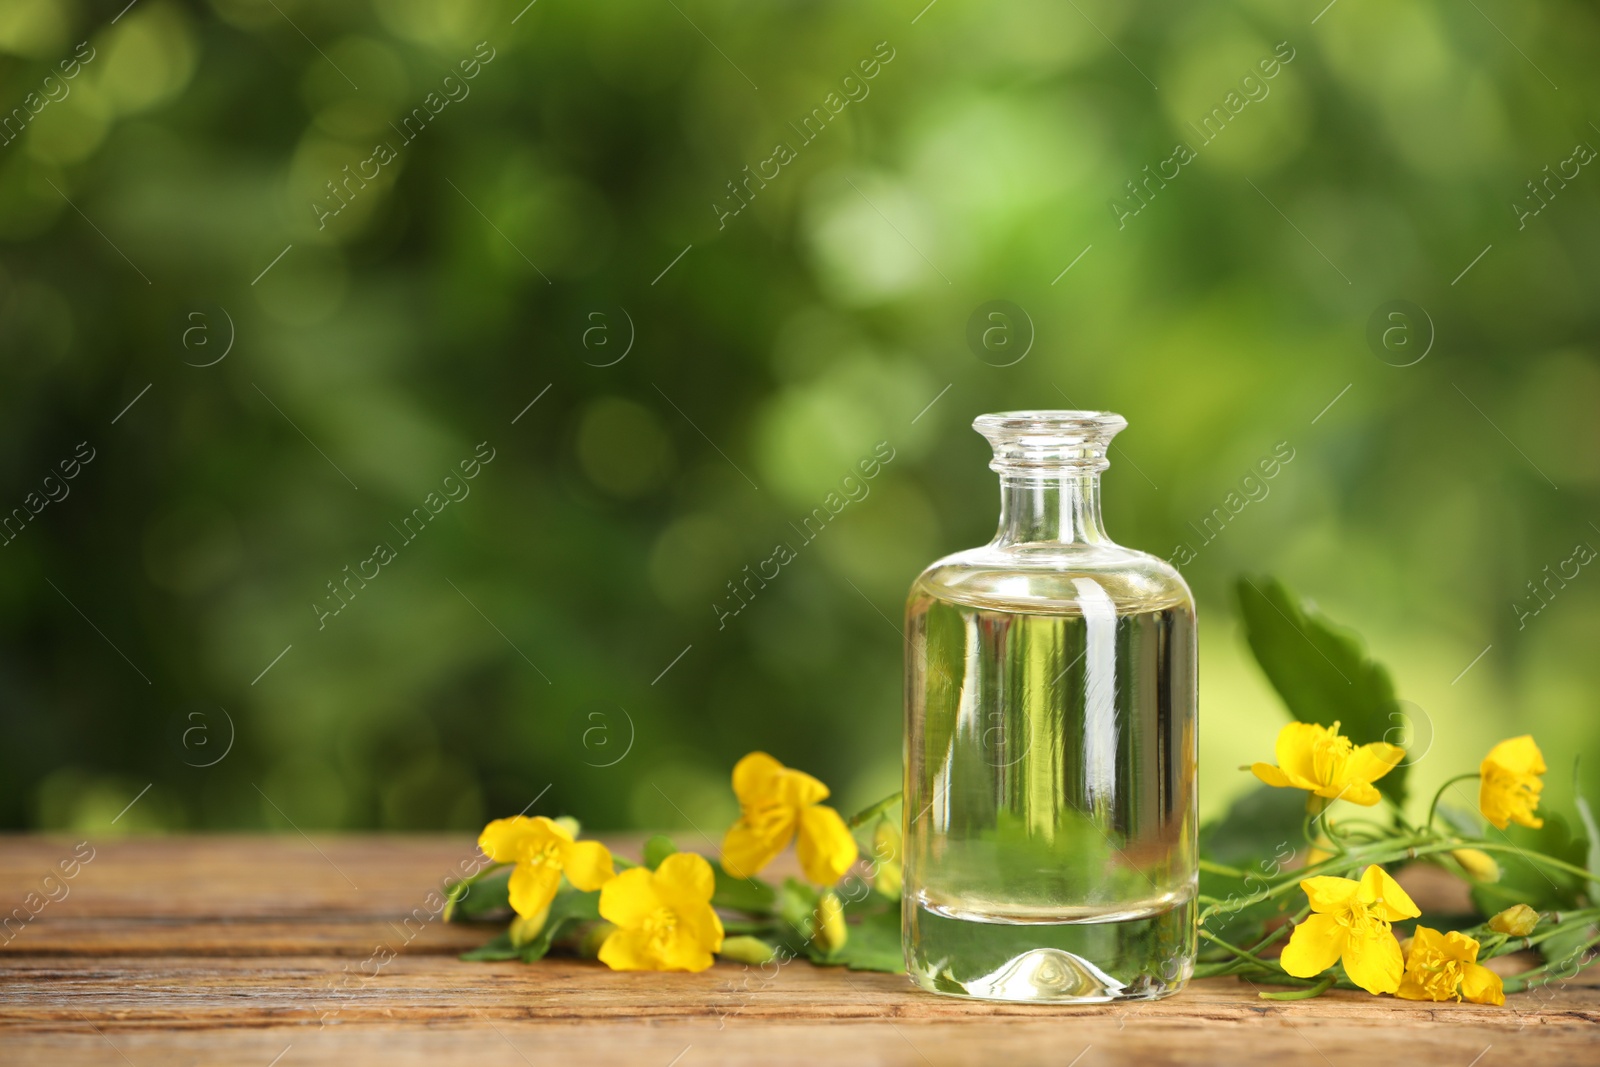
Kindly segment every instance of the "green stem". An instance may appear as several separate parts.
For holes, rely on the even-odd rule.
[[[1313,998],[1321,995],[1329,989],[1335,982],[1334,976],[1328,975],[1309,988],[1284,992],[1259,992],[1258,997],[1265,1000],[1282,1001],[1292,1001]]]
[[[1520,973],[1504,980],[1504,992],[1520,992],[1545,984],[1563,976],[1559,974],[1546,974],[1554,967],[1565,967],[1591,949],[1600,943],[1600,936],[1589,940],[1562,959],[1550,962]]]
[[[1298,887],[1298,882],[1338,867],[1357,867],[1374,864],[1381,865],[1467,847],[1479,848],[1486,851],[1515,852],[1531,862],[1541,863],[1600,883],[1600,876],[1552,857],[1523,849],[1515,845],[1483,842],[1441,841],[1430,835],[1426,837],[1398,839],[1384,847],[1358,848],[1287,874],[1284,882],[1246,898],[1234,901],[1229,911],[1237,911],[1254,904],[1274,899]],[[1204,910],[1199,918],[1201,922],[1219,909],[1212,907]]]
[[[1513,952],[1535,947],[1552,937],[1576,928],[1591,924],[1600,914],[1600,909],[1591,908],[1575,910],[1561,915],[1560,920],[1553,923],[1544,930],[1524,938],[1513,939],[1518,943]]]
[[[1439,802],[1445,789],[1457,782],[1481,777],[1481,773],[1473,772],[1452,777],[1440,786],[1433,798],[1429,808],[1427,820],[1424,825],[1424,829],[1431,830],[1433,826],[1436,813]]]
[[[1203,929],[1199,929],[1199,936],[1217,945],[1234,953],[1239,957],[1274,971],[1278,969],[1270,962],[1259,958],[1250,951],[1235,945]]]
[[[1590,882],[1600,883],[1600,874],[1541,853],[1529,851],[1511,843],[1501,844],[1484,841],[1472,843],[1455,843],[1447,844],[1441,849],[1433,849],[1429,851],[1452,850],[1462,848],[1475,848],[1483,851],[1498,852],[1513,852],[1532,862],[1553,867],[1564,872],[1580,876]]]
[[[1267,934],[1249,950],[1253,953],[1258,954],[1281,939],[1310,914],[1310,908],[1308,904],[1292,917],[1289,922],[1283,924]],[[1239,960],[1233,960],[1221,965],[1222,969],[1215,973],[1222,974],[1233,973],[1238,970]]]
[[[1200,871],[1241,879],[1247,878],[1247,872],[1238,869],[1201,858],[1197,863]]]
[[[880,816],[896,804],[901,802],[903,794],[897,791],[869,806],[850,818],[846,823],[851,830],[858,828],[874,818]]]

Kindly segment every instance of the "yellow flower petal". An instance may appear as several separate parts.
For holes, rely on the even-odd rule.
[[[803,808],[800,820],[797,856],[808,879],[814,883],[822,885],[834,885],[856,861],[859,854],[858,847],[844,820],[834,809],[819,804]]]
[[[603,918],[625,928],[640,927],[659,910],[665,906],[656,891],[652,872],[648,868],[637,867],[626,870],[607,882],[600,890],[599,911]]]
[[[1351,754],[1345,765],[1344,772],[1349,778],[1369,783],[1376,781],[1394,769],[1405,757],[1405,750],[1395,745],[1383,742],[1374,742],[1356,748]]]
[[[513,909],[522,917],[531,917],[548,908],[559,887],[561,872],[557,866],[545,864],[519,863],[513,870],[508,883],[509,900]]]
[[[514,863],[521,859],[531,844],[539,837],[537,824],[534,819],[519,815],[511,818],[499,819],[490,822],[481,833],[478,843],[479,849],[495,863]]]
[[[1275,745],[1278,767],[1260,763],[1253,764],[1251,770],[1262,781],[1272,786],[1300,788],[1329,799],[1343,799],[1369,807],[1379,801],[1381,795],[1371,784],[1393,769],[1404,757],[1403,749],[1380,741],[1354,749],[1352,742],[1338,732],[1338,721],[1327,727],[1313,723],[1295,722],[1286,725],[1279,733]]]
[[[1397,992],[1404,967],[1404,963],[1398,942],[1391,931],[1385,926],[1373,925],[1368,936],[1360,936],[1353,932],[1346,940],[1341,958],[1346,973],[1352,982],[1373,994]]]
[[[1325,740],[1330,733],[1328,729],[1316,724],[1296,721],[1288,724],[1280,730],[1274,746],[1279,768],[1289,777],[1308,782],[1317,782],[1322,780],[1317,771],[1315,755],[1319,742]]]
[[[1414,954],[1420,954],[1419,958],[1424,957],[1443,956],[1445,952],[1445,938],[1438,930],[1420,925],[1415,928],[1411,941],[1412,943],[1410,951]]]
[[[611,969],[621,971],[657,970],[650,936],[640,931],[617,929],[608,936],[599,949],[598,959]]]
[[[1542,775],[1547,769],[1541,752],[1531,735],[1523,735],[1497,743],[1486,757],[1486,761],[1493,761],[1515,774]]]
[[[1480,764],[1480,809],[1487,820],[1501,830],[1513,821],[1531,828],[1542,828],[1543,820],[1534,814],[1543,785],[1539,777],[1546,769],[1542,754],[1530,736],[1525,735],[1498,743]]]
[[[658,954],[659,970],[697,972],[707,969],[715,963],[713,952],[693,936],[686,933],[681,933],[667,940]],[[719,937],[716,946],[722,945]]]
[[[1262,762],[1256,762],[1251,765],[1251,771],[1260,780],[1268,785],[1281,788],[1288,787],[1307,789],[1313,788],[1312,784],[1292,779],[1278,767]]]
[[[767,753],[757,751],[748,754],[737,762],[732,773],[733,789],[741,805],[753,806],[764,803],[771,799],[775,781],[785,770],[783,764]]]
[[[794,807],[801,807],[816,804],[828,797],[830,792],[827,786],[813,776],[794,769],[786,769],[778,780],[779,790],[779,799],[784,803]]]
[[[691,853],[676,853],[664,859],[655,873],[654,886],[657,896],[674,912],[679,937],[687,939],[687,943],[670,942],[664,955],[674,961],[674,967],[696,971],[711,965],[701,957],[719,949],[724,941],[724,929],[710,902],[715,890],[714,874],[709,863],[701,856]]]
[[[708,904],[715,890],[714,874],[708,862],[698,854],[680,852],[669,855],[661,863],[654,874],[654,885],[657,893],[668,906],[685,907],[695,904]]]
[[[1329,876],[1318,876],[1300,881],[1300,888],[1306,893],[1313,911],[1320,913],[1338,913],[1349,907],[1359,888],[1359,883],[1351,879]]]
[[[1420,916],[1421,912],[1405,891],[1379,866],[1375,864],[1367,867],[1362,876],[1356,898],[1368,907],[1372,913],[1390,922],[1401,919]]]
[[[537,815],[533,820],[540,832],[549,836],[549,838],[569,842],[574,840],[578,823],[569,817],[564,817],[553,819]]]
[[[1314,914],[1295,927],[1288,944],[1281,954],[1280,962],[1286,972],[1297,977],[1308,978],[1320,974],[1339,960],[1346,947],[1347,929],[1332,915]]]
[[[1479,1003],[1504,1004],[1503,984],[1497,975],[1475,962],[1480,945],[1476,940],[1458,931],[1443,934],[1419,925],[1406,957],[1405,970],[1397,995],[1405,999],[1440,1001],[1466,999]]]
[[[1476,963],[1464,964],[1462,976],[1461,991],[1468,1001],[1481,1004],[1504,1005],[1503,981],[1499,976],[1485,967]]]
[[[727,831],[722,844],[722,866],[734,877],[750,877],[760,872],[788,845],[795,832],[795,821],[792,811],[784,809],[781,815],[777,815],[758,826],[742,818]]]
[[[569,881],[579,890],[588,891],[599,889],[615,875],[612,857],[604,845],[593,841],[572,842],[567,848],[563,860],[563,869]]]
[[[1381,794],[1374,786],[1366,782],[1352,780],[1336,786],[1330,785],[1317,790],[1318,795],[1326,796],[1332,799],[1340,799],[1363,806],[1373,806],[1381,801]]]
[[[1405,970],[1395,994],[1403,1000],[1442,1001],[1455,998],[1456,977],[1447,971],[1445,952],[1445,939],[1437,930],[1419,925],[1404,948]]]
[[[611,879],[600,889],[600,914],[620,928],[609,936],[599,950],[599,959],[616,970],[700,971],[712,965],[714,952],[723,945],[724,929],[709,903],[715,880],[708,861],[695,854],[679,853],[668,857],[654,873],[646,868],[632,868]]]

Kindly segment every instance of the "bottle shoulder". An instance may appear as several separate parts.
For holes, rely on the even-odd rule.
[[[1082,599],[1097,587],[1110,600],[1119,615],[1182,608],[1194,614],[1193,595],[1178,570],[1157,556],[1106,542],[1088,544],[1055,544],[1000,547],[992,544],[952,554],[934,562],[913,581],[909,599],[932,598],[995,609],[1048,614],[1083,614]]]

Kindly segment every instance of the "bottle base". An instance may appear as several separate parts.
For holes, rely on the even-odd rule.
[[[950,918],[909,901],[905,929],[907,973],[917,986],[937,994],[995,1001],[1059,1004],[1095,1004],[1159,999],[1181,991],[1192,973],[1195,947],[1195,905],[1192,899],[1156,914],[1107,922],[1022,923]]]

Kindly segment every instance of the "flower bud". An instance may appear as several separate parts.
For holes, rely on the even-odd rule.
[[[570,816],[563,815],[551,820],[558,826],[565,830],[574,840],[580,835],[581,829],[581,825],[577,819]]]
[[[510,938],[514,947],[520,948],[532,941],[538,936],[545,926],[550,909],[548,905],[531,916],[517,916],[512,922],[509,929]]]
[[[848,938],[847,925],[845,921],[842,900],[831,890],[825,890],[819,897],[812,919],[812,940],[823,952],[831,954],[844,946]]]
[[[736,936],[725,938],[717,954],[726,959],[751,965],[762,965],[774,959],[776,955],[773,946],[757,938],[749,936]]]
[[[1501,875],[1500,867],[1493,858],[1481,850],[1466,848],[1451,851],[1451,855],[1474,880],[1481,882],[1498,882]]]
[[[902,885],[902,863],[901,856],[902,836],[898,824],[882,818],[875,828],[873,840],[873,861],[876,866],[876,872],[873,883],[875,889],[884,895],[893,898],[900,897]]]
[[[1494,931],[1514,937],[1527,937],[1532,933],[1539,919],[1538,913],[1526,904],[1517,904],[1498,913],[1489,920],[1487,925]]]

